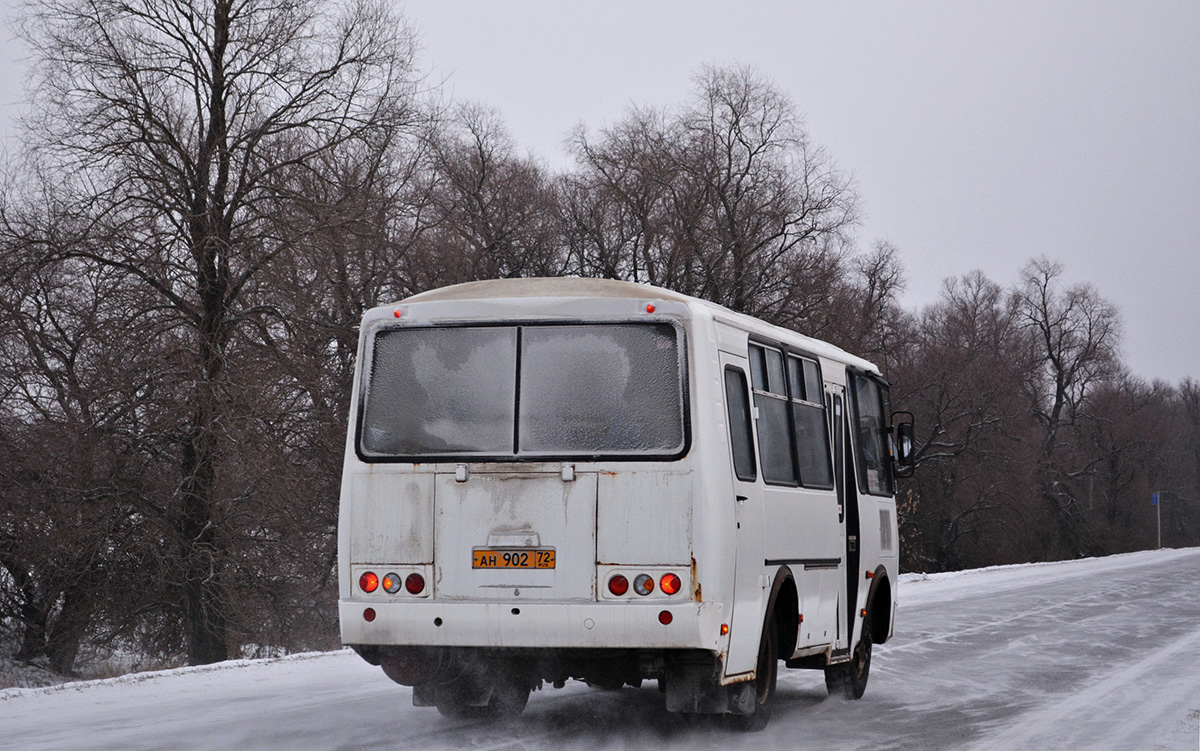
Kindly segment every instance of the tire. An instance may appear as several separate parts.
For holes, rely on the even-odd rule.
[[[861,637],[852,654],[850,661],[825,668],[825,677],[827,689],[830,695],[840,695],[850,700],[858,700],[864,695],[869,678],[872,652],[871,623],[869,617],[863,621]]]
[[[504,680],[498,680],[493,687],[492,693],[487,706],[487,715],[502,721],[509,720],[514,720],[521,715],[526,707],[531,691],[530,686],[525,682],[515,678]]]
[[[463,702],[460,697],[454,696],[443,698],[439,697],[436,706],[439,713],[445,717],[455,719],[473,719],[487,716],[489,707],[469,705]]]
[[[769,618],[763,631],[756,669],[754,710],[751,714],[729,716],[731,723],[735,729],[747,732],[758,732],[764,729],[769,722],[775,701],[778,672],[778,648],[774,625]]]
[[[463,673],[453,680],[437,687],[435,706],[440,714],[448,718],[461,719],[486,717],[489,713],[489,706],[481,702],[486,696],[486,689],[479,675],[467,673]]]

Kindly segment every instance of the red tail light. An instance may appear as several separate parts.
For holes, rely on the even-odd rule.
[[[667,573],[661,579],[659,585],[662,592],[668,595],[672,595],[678,592],[681,587],[681,580],[675,573]]]
[[[669,625],[673,620],[672,614],[668,611],[664,610],[659,613],[658,618],[659,622],[663,625]]]
[[[374,592],[379,587],[379,578],[374,572],[365,572],[360,576],[359,585],[361,590],[368,593]]]
[[[610,593],[616,596],[622,596],[627,593],[629,586],[629,582],[627,578],[620,574],[616,574],[609,579],[608,586]]]
[[[405,579],[405,587],[408,593],[414,595],[420,594],[425,589],[425,582],[423,576],[418,573],[412,573]]]

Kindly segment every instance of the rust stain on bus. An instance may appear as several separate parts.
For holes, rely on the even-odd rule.
[[[693,597],[695,601],[702,602],[702,595],[701,586],[697,576],[697,563],[694,554],[691,557],[691,577],[693,584]]]

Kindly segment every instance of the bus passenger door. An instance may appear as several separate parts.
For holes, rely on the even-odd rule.
[[[763,500],[759,484],[750,396],[748,360],[722,352],[720,356],[728,433],[730,474],[732,481],[729,502],[733,508],[736,547],[733,597],[729,648],[725,663],[725,674],[729,676],[755,671],[759,647],[759,638],[763,620],[764,592],[763,574],[764,570],[763,539],[764,531]]]
[[[841,650],[848,649],[852,636],[853,612],[857,594],[858,551],[857,546],[858,525],[857,502],[847,500],[853,497],[853,484],[848,484],[846,454],[847,450],[844,391],[841,386],[827,385],[826,401],[830,422],[836,494],[839,512],[838,520],[845,553],[841,565],[844,586],[839,586],[839,603],[835,649]],[[854,507],[852,513],[849,507],[852,502]]]

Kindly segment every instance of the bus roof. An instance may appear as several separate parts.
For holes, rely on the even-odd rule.
[[[513,298],[652,298],[681,302],[694,310],[702,309],[712,317],[738,326],[768,338],[800,337],[805,340],[806,348],[813,354],[844,362],[852,366],[877,374],[879,370],[874,364],[831,344],[732,310],[712,302],[655,286],[621,280],[573,277],[533,277],[523,278],[485,280],[462,283],[423,292],[400,301],[404,304],[415,303]]]
[[[688,303],[698,299],[669,290],[645,284],[609,279],[570,277],[533,277],[529,278],[498,279],[468,282],[426,291],[405,299],[403,303],[504,298],[571,297],[644,298],[648,296]]]

